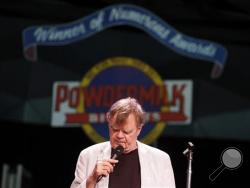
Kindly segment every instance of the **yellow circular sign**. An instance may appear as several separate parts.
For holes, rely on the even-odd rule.
[[[88,71],[84,76],[81,82],[81,88],[85,88],[87,90],[80,96],[80,104],[77,108],[77,112],[81,113],[85,112],[86,113],[93,114],[100,113],[105,114],[108,110],[111,104],[120,98],[132,95],[141,103],[146,112],[151,109],[155,114],[158,109],[159,113],[164,111],[165,113],[169,109],[166,103],[162,103],[161,100],[167,101],[167,99],[162,99],[168,97],[162,95],[162,88],[165,88],[164,83],[159,74],[150,66],[137,59],[125,57],[113,57],[105,60],[97,64]],[[106,131],[109,129],[103,121],[95,125],[91,123],[82,124],[82,128],[89,138],[96,143],[102,142],[108,140],[109,136]],[[140,137],[140,141],[149,144],[158,138],[166,126],[166,122],[161,122],[160,120],[154,124],[146,123],[144,127],[145,131],[142,130]],[[148,106],[148,109],[144,108]]]

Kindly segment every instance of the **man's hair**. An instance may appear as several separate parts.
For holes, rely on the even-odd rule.
[[[129,98],[124,98],[117,101],[113,104],[107,113],[106,116],[108,123],[114,118],[115,118],[115,123],[119,125],[120,124],[121,124],[127,119],[130,114],[134,114],[135,118],[136,118],[137,124],[138,127],[142,127],[144,125],[145,121],[145,113],[141,106],[137,101],[135,98],[127,97]]]

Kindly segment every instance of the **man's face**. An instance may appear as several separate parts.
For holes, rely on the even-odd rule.
[[[124,147],[124,152],[127,153],[137,148],[137,146],[136,142],[137,138],[140,133],[141,130],[142,129],[137,127],[137,123],[134,115],[132,114],[130,114],[126,120],[121,124],[117,125],[115,122],[115,117],[112,119],[111,120],[109,125],[110,143],[111,141],[112,148],[116,148],[119,144],[120,145]]]

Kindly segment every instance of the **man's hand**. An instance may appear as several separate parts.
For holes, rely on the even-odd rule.
[[[100,179],[103,175],[104,177],[108,176],[111,172],[112,174],[114,167],[117,162],[118,164],[118,160],[112,159],[109,159],[105,160],[98,160],[92,173],[88,178],[86,183],[86,187],[89,188],[94,188],[96,184]]]

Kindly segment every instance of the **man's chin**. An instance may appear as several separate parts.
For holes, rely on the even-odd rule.
[[[126,144],[124,143],[114,143],[113,146],[113,148],[115,148],[119,146],[121,146],[125,149],[123,150],[126,151]]]

